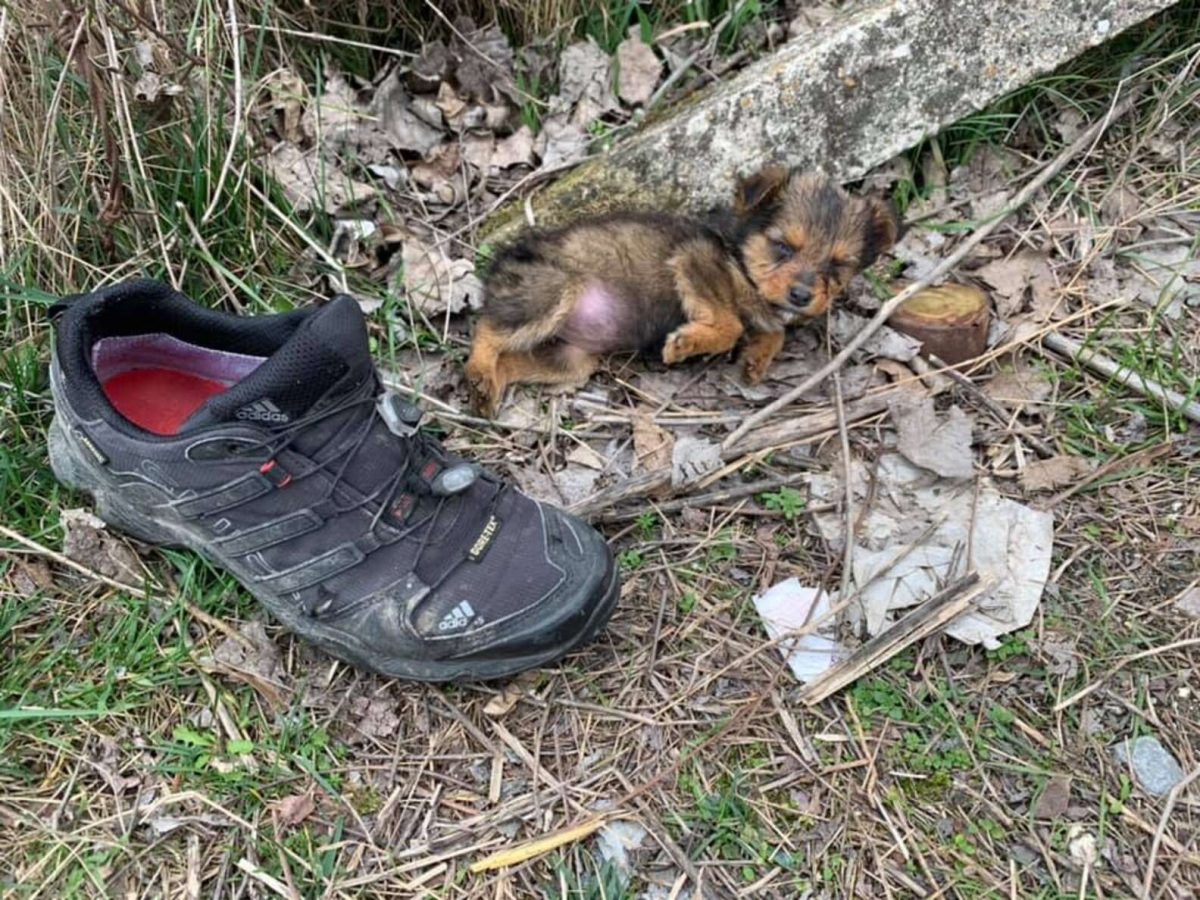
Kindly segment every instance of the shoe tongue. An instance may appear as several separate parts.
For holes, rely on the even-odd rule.
[[[306,414],[319,401],[347,393],[362,384],[373,372],[364,320],[358,304],[352,297],[340,295],[312,312],[280,347],[248,376],[206,402],[183,425],[181,433],[222,422],[243,421],[251,424],[282,427]]]

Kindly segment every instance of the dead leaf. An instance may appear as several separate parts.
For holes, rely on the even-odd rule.
[[[1174,601],[1174,607],[1178,610],[1194,618],[1200,619],[1200,581],[1193,584],[1182,592]]]
[[[891,403],[890,412],[898,430],[897,450],[913,464],[934,472],[946,478],[963,479],[972,477],[974,473],[974,458],[971,451],[972,439],[972,420],[956,406],[951,407],[940,421],[934,409],[933,398],[925,397],[915,400],[907,398]]]
[[[386,697],[368,697],[360,696],[351,699],[350,712],[355,719],[354,725],[359,733],[369,738],[386,738],[393,735],[401,722],[394,708],[395,704]]]
[[[512,682],[505,686],[502,692],[492,697],[485,706],[483,710],[484,714],[490,717],[499,717],[505,715],[514,708],[524,694],[524,688],[520,683]]]
[[[606,467],[606,460],[595,450],[587,444],[576,444],[566,456],[566,461],[599,471],[603,471]]]
[[[451,48],[456,60],[455,77],[461,92],[469,98],[489,104],[503,97],[514,100],[519,96],[513,72],[513,51],[504,32],[495,24],[479,29],[468,17],[460,17],[455,24],[456,37]]]
[[[320,144],[340,141],[348,133],[361,128],[370,128],[374,127],[373,114],[359,101],[358,90],[341,74],[334,74],[325,81],[322,92],[304,111],[301,123],[302,132],[308,137]],[[376,95],[376,100],[380,100],[386,89],[382,85]]]
[[[1077,868],[1085,870],[1091,869],[1095,864],[1098,857],[1096,836],[1085,831],[1082,825],[1076,823],[1071,825],[1068,831],[1068,848],[1071,859]]]
[[[283,140],[298,144],[305,140],[306,136],[302,127],[303,114],[308,97],[307,87],[303,79],[290,69],[284,68],[276,70],[266,81],[264,87],[270,97],[269,106],[275,131]]]
[[[424,157],[443,141],[444,135],[440,129],[433,127],[416,114],[412,108],[412,98],[401,82],[398,75],[394,73],[377,89],[372,108],[389,143],[396,150]]]
[[[433,151],[427,159],[411,169],[410,176],[413,183],[428,192],[428,199],[452,206],[456,206],[466,198],[468,187],[465,174],[461,169],[462,152],[457,144],[444,144]]]
[[[901,362],[906,362],[916,357],[921,349],[921,342],[884,325],[866,341],[861,352],[864,355],[891,359]],[[842,308],[835,308],[830,321],[830,331],[836,343],[844,345],[858,335],[867,323],[867,319]]]
[[[316,148],[304,151],[289,142],[281,142],[274,147],[266,159],[266,166],[271,177],[280,185],[296,212],[305,212],[319,206],[329,213],[335,215],[373,198],[377,192],[374,186],[356,181],[328,162],[321,160]]]
[[[571,464],[554,473],[554,484],[562,498],[562,502],[568,506],[573,506],[591,497],[597,490],[596,483],[600,478],[600,473],[590,467]]]
[[[662,73],[662,64],[651,48],[642,41],[636,29],[631,29],[629,37],[618,46],[616,53],[618,72],[618,95],[629,105],[643,105],[652,97]]]
[[[314,812],[316,807],[313,798],[309,793],[289,795],[272,803],[270,808],[278,818],[281,824],[287,827],[293,827],[298,825]]]
[[[644,409],[638,409],[633,416],[634,471],[649,472],[668,468],[672,463],[674,448],[674,440],[671,434],[654,422],[651,413]]]
[[[434,129],[441,131],[445,129],[446,123],[441,109],[438,105],[436,98],[428,95],[413,95],[411,99],[411,109],[414,115]]]
[[[483,285],[475,275],[472,263],[464,259],[450,260],[439,247],[431,247],[414,237],[405,241],[402,251],[404,291],[409,301],[425,314],[434,315],[446,312],[457,314],[468,308],[477,310],[482,302]]]
[[[1181,243],[1171,247],[1142,249],[1133,258],[1138,271],[1131,275],[1129,283],[1136,294],[1137,299],[1149,306],[1162,309],[1169,318],[1176,319],[1182,315],[1184,304],[1194,297],[1200,297],[1200,259],[1194,258],[1189,244]]]
[[[482,132],[473,132],[463,135],[460,141],[462,157],[467,163],[480,172],[487,174],[490,168],[495,151],[496,142],[494,133],[488,131]]]
[[[1049,674],[1069,679],[1074,677],[1078,670],[1078,653],[1076,649],[1076,638],[1049,633],[1044,639],[1031,641],[1031,645],[1041,652],[1048,660],[1047,670]]]
[[[534,135],[529,127],[524,125],[511,135],[496,142],[495,148],[489,166],[490,170],[501,170],[515,165],[532,164],[534,148]]]
[[[1026,464],[1020,475],[1021,486],[1028,492],[1034,492],[1050,490],[1071,485],[1092,471],[1092,463],[1083,457],[1064,455],[1059,455],[1046,459],[1033,460]]]
[[[1125,184],[1110,190],[1100,203],[1101,221],[1108,225],[1120,228],[1131,227],[1142,206],[1140,196]]]
[[[1070,779],[1065,776],[1057,775],[1050,778],[1034,803],[1031,812],[1034,819],[1059,819],[1067,812],[1070,802]]]
[[[155,72],[145,72],[136,82],[134,88],[134,96],[140,103],[151,105],[158,103],[162,99],[167,99],[183,93],[184,88],[180,85],[163,78]]]
[[[1049,265],[1048,256],[1028,249],[1011,257],[994,260],[977,270],[975,274],[994,288],[997,310],[1001,318],[1008,319],[1021,311],[1024,305],[1026,289],[1032,289],[1033,309],[1041,322],[1048,318],[1056,299],[1057,284]]]
[[[1018,412],[1025,412],[1026,408],[1042,402],[1050,395],[1053,385],[1039,372],[1030,368],[1019,368],[1011,370],[1002,371],[990,380],[985,387],[986,394],[994,401]]]
[[[10,579],[17,593],[26,598],[31,597],[39,593],[48,591],[54,587],[53,575],[47,563],[40,558],[32,557],[27,559],[17,558],[9,572]]]
[[[286,682],[286,675],[282,672],[279,649],[267,633],[262,622],[253,620],[242,625],[236,637],[228,636],[215,649],[212,656],[199,660],[202,666],[250,686],[260,694],[276,709],[286,707],[290,689]]]
[[[412,90],[425,93],[436,91],[444,80],[449,76],[453,62],[453,57],[448,47],[440,40],[434,40],[424,44],[420,54],[411,66],[408,75],[408,83]]]
[[[463,119],[467,111],[467,103],[447,80],[438,89],[436,105],[446,120],[446,124],[456,131],[461,131],[463,126]]]
[[[69,509],[61,511],[61,519],[64,530],[63,551],[65,556],[109,578],[135,584],[141,580],[140,567],[136,554],[119,538],[108,530],[105,522],[85,509]]]
[[[560,93],[551,100],[551,108],[557,112],[569,112],[569,122],[583,129],[608,112],[620,108],[611,88],[612,76],[610,59],[591,39],[568,46],[563,52],[559,66]]]
[[[565,114],[546,118],[543,122],[542,129],[537,138],[536,146],[543,165],[547,169],[553,168],[575,162],[587,155],[589,140],[584,129],[568,120]]]
[[[713,471],[721,465],[720,446],[703,438],[692,436],[684,436],[677,439],[672,450],[672,486],[676,488],[699,479],[709,472]]]

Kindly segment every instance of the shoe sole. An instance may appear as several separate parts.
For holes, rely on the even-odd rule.
[[[501,679],[532,669],[552,664],[593,641],[605,628],[619,600],[620,582],[610,551],[607,581],[592,599],[588,619],[570,641],[526,656],[478,660],[420,660],[395,657],[384,659],[362,657],[348,648],[343,653],[334,653],[311,640],[306,642],[358,668],[386,676],[426,682],[477,681]],[[56,414],[48,430],[48,453],[52,470],[59,482],[92,497],[96,515],[109,525],[150,546],[183,548],[196,553],[237,578],[232,566],[209,548],[198,546],[186,531],[174,523],[144,512],[121,498],[118,492],[106,484],[103,475],[78,443],[70,438]],[[276,598],[263,595],[238,579],[239,583],[270,611]]]

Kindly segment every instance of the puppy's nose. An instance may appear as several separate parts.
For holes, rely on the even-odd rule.
[[[789,303],[794,306],[798,306],[806,304],[810,301],[812,294],[811,287],[801,284],[794,284],[790,289],[788,296]]]

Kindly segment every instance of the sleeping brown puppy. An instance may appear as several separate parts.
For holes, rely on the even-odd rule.
[[[497,255],[487,277],[484,303],[466,370],[472,405],[480,415],[494,415],[510,383],[582,383],[594,372],[603,356],[616,352],[660,350],[668,366],[695,356],[727,353],[745,336],[741,359],[747,381],[759,382],[784,343],[784,328],[793,321],[822,315],[853,278],[895,242],[898,222],[888,203],[872,198],[852,197],[830,178],[770,167],[739,182],[733,209],[719,213],[711,225],[666,214],[627,212],[583,220],[557,230],[528,232]]]

